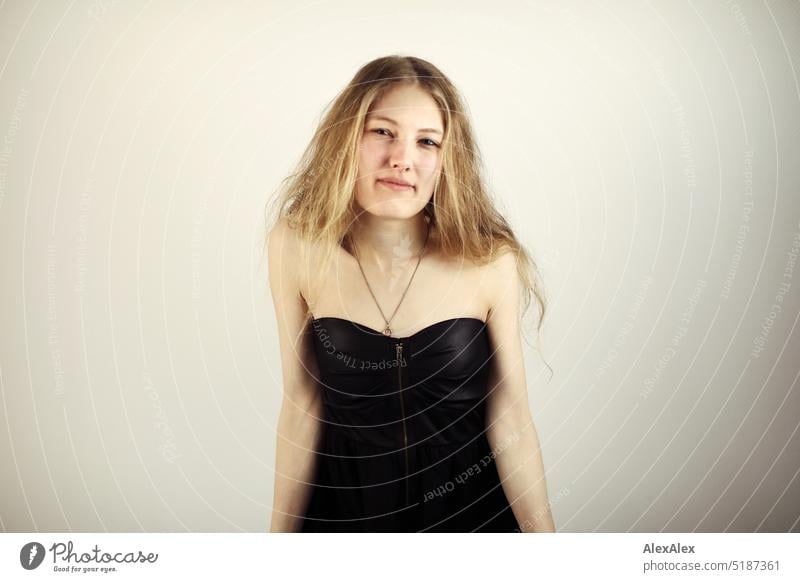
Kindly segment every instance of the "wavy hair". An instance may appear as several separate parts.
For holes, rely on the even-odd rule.
[[[537,331],[541,331],[546,309],[546,302],[536,263],[514,234],[508,222],[496,209],[483,178],[483,163],[463,101],[453,83],[433,64],[417,57],[392,55],[376,59],[365,64],[328,107],[294,172],[284,179],[267,214],[267,230],[283,216],[302,239],[322,249],[322,265],[315,265],[314,272],[326,272],[337,246],[342,245],[358,214],[354,195],[358,171],[357,154],[367,112],[389,90],[401,84],[417,85],[431,95],[441,109],[444,123],[442,146],[442,169],[431,200],[424,210],[431,224],[437,227],[442,251],[446,256],[463,257],[478,265],[489,263],[506,250],[514,252],[524,300],[523,317],[534,296],[538,307]]]

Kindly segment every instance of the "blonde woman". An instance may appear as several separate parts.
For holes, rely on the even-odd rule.
[[[529,409],[521,343],[521,298],[526,309],[533,294],[539,303],[539,329],[545,308],[534,264],[488,196],[481,176],[478,150],[459,94],[447,77],[432,64],[416,57],[388,56],[365,64],[330,106],[294,174],[285,180],[271,219],[268,238],[269,280],[277,318],[284,393],[279,419],[271,531],[429,532],[554,532],[538,438]]]

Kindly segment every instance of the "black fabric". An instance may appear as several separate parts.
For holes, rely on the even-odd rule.
[[[476,318],[456,318],[438,322],[407,338],[391,338],[358,323],[334,317],[321,317],[311,321],[324,404],[323,437],[315,456],[315,469],[311,494],[300,532],[515,532],[518,526],[502,488],[486,434],[486,402],[491,350],[486,323]]]

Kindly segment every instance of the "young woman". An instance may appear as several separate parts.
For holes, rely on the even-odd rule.
[[[520,337],[521,298],[526,309],[533,294],[537,299],[541,323],[545,307],[533,262],[489,199],[480,172],[480,159],[463,104],[454,86],[438,68],[420,58],[392,56],[366,63],[329,108],[295,172],[284,183],[268,238],[269,279],[277,320],[285,392],[278,424],[275,487],[271,531],[457,531],[554,531],[538,437],[530,414]]]

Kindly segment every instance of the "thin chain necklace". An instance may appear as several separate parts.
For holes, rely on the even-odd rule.
[[[384,320],[386,325],[382,333],[386,336],[391,336],[393,332],[390,327],[390,323],[398,310],[415,276],[428,242],[431,227],[429,222],[425,241],[418,257],[417,263],[397,306],[389,319],[386,318],[367,279],[359,259],[353,239],[348,234],[360,270],[369,291]]]

